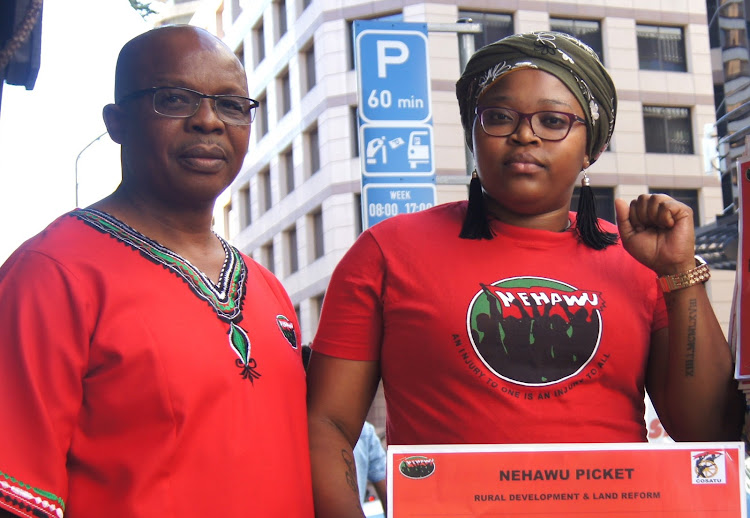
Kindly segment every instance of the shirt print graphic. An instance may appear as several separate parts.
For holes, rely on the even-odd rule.
[[[509,382],[529,386],[545,386],[555,384],[578,374],[592,361],[599,346],[602,327],[601,313],[605,306],[600,292],[583,290],[560,281],[538,277],[514,277],[500,280],[490,284],[481,283],[469,306],[467,314],[467,330],[474,350],[486,367],[497,376]]]

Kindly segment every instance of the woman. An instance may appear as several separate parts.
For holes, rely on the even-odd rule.
[[[693,217],[690,208],[664,195],[643,195],[630,204],[616,200],[618,227],[596,219],[585,169],[607,148],[616,120],[616,92],[611,79],[590,48],[566,34],[547,32],[511,36],[477,51],[456,86],[462,122],[476,165],[468,202],[445,204],[424,212],[392,218],[364,232],[337,267],[328,290],[308,376],[308,398],[316,516],[344,516],[355,511],[357,485],[341,490],[353,478],[348,460],[381,376],[388,410],[387,441],[391,444],[608,442],[645,442],[644,389],[648,391],[667,431],[678,441],[738,439],[743,402],[733,380],[732,356],[705,292],[706,266],[695,266]],[[582,170],[583,186],[579,214],[569,212],[572,192]]]

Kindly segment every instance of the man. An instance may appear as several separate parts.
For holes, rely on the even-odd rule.
[[[154,29],[129,41],[119,55],[115,83],[115,104],[104,107],[104,119],[112,139],[121,145],[122,181],[114,193],[88,208],[65,214],[19,248],[0,269],[0,392],[0,514],[48,517],[254,516],[273,517],[311,517],[312,513],[305,406],[305,376],[300,359],[296,315],[287,295],[274,276],[211,232],[214,200],[237,176],[248,147],[250,125],[257,102],[248,98],[245,70],[229,48],[208,32],[187,25]]]
[[[360,501],[365,501],[368,482],[372,484],[378,496],[385,512],[387,504],[386,463],[387,465],[386,453],[378,437],[374,426],[370,422],[365,421],[359,438],[353,450],[357,475],[357,482]]]

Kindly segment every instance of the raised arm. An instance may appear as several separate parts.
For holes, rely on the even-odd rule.
[[[679,441],[739,440],[744,413],[744,399],[738,390],[733,374],[733,359],[725,337],[708,298],[704,284],[698,284],[664,293],[669,323],[667,328],[653,333],[647,373],[647,389],[662,423],[672,438]],[[623,245],[632,256],[661,276],[684,273],[696,267],[694,256],[695,241],[692,210],[685,205],[665,195],[642,195],[628,206],[623,200],[616,200],[617,218]]]
[[[345,518],[362,517],[363,513],[359,497],[356,468],[354,463],[353,448],[358,439],[366,416],[375,395],[380,377],[378,361],[358,361],[339,359],[313,351],[308,370],[308,415],[313,489],[316,518]]]

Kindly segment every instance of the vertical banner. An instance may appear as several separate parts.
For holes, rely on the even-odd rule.
[[[388,518],[461,517],[507,518],[590,517],[625,518],[746,518],[744,455],[744,445],[740,442],[723,443],[613,444],[477,445],[388,446]]]
[[[434,206],[436,197],[434,156],[427,28],[425,23],[358,21],[353,22],[355,61],[358,88],[359,142],[362,177],[362,193],[363,229],[392,216],[419,211]]]

